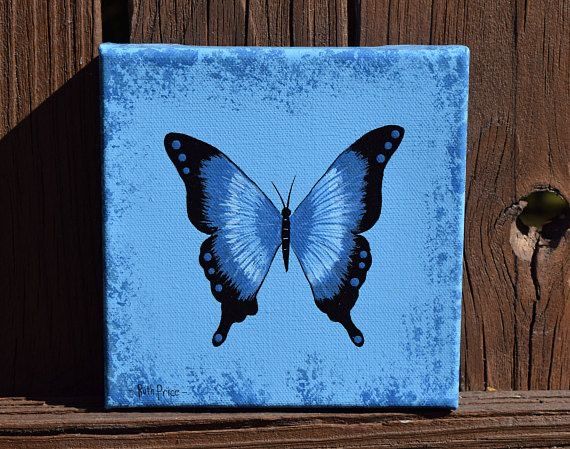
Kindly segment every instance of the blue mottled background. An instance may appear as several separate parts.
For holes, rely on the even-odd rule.
[[[399,47],[332,49],[212,48],[174,46],[105,44],[101,46],[103,83],[106,300],[107,340],[107,406],[229,405],[456,406],[458,394],[459,349],[468,61],[466,47]],[[218,147],[234,161],[279,205],[271,180],[284,192],[297,174],[291,209],[295,208],[340,152],[367,131],[390,123],[405,127],[405,138],[387,168],[384,180],[382,217],[366,235],[375,259],[351,316],[367,338],[363,348],[354,347],[342,326],[332,322],[315,307],[309,286],[294,256],[286,274],[279,253],[258,295],[259,313],[232,328],[225,345],[214,349],[210,338],[218,323],[220,311],[197,260],[203,235],[187,219],[184,186],[162,147],[166,132],[184,132]],[[177,396],[155,394],[158,387],[179,390]],[[140,394],[138,386],[151,387],[156,391]]]

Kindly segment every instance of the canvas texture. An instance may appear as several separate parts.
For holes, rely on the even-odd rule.
[[[392,46],[373,48],[245,48],[104,44],[100,47],[102,80],[106,367],[106,406],[111,407],[187,406],[296,407],[457,407],[458,394],[469,49],[461,46]]]

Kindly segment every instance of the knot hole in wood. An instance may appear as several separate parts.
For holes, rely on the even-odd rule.
[[[567,232],[570,227],[570,207],[568,201],[558,192],[549,188],[540,188],[523,197],[509,209],[514,218],[511,227],[510,243],[516,256],[532,263],[537,256],[539,252],[543,252],[545,256],[556,250],[567,237]]]

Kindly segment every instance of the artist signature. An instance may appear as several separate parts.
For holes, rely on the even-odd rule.
[[[146,397],[153,396],[159,401],[164,401],[177,398],[182,394],[186,393],[179,389],[170,387],[160,384],[154,384],[149,385],[143,384],[137,384],[135,391],[139,399]]]

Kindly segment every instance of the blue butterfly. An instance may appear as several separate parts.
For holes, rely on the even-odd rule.
[[[354,305],[372,262],[369,242],[360,234],[374,226],[380,216],[382,201],[382,180],[385,167],[403,139],[404,129],[398,126],[385,126],[366,133],[338,156],[293,213],[289,207],[292,182],[286,204],[277,190],[283,206],[281,212],[253,181],[220,150],[198,139],[179,133],[170,133],[165,136],[164,143],[166,151],[186,186],[187,213],[190,221],[197,229],[210,236],[201,244],[199,261],[210,284],[212,294],[221,304],[221,321],[211,340],[214,346],[219,346],[226,340],[230,326],[258,312],[257,295],[280,246],[286,271],[288,270],[290,248],[294,251],[311,288],[317,307],[333,321],[343,325],[356,347],[364,344],[363,334],[353,323],[350,312]]]

